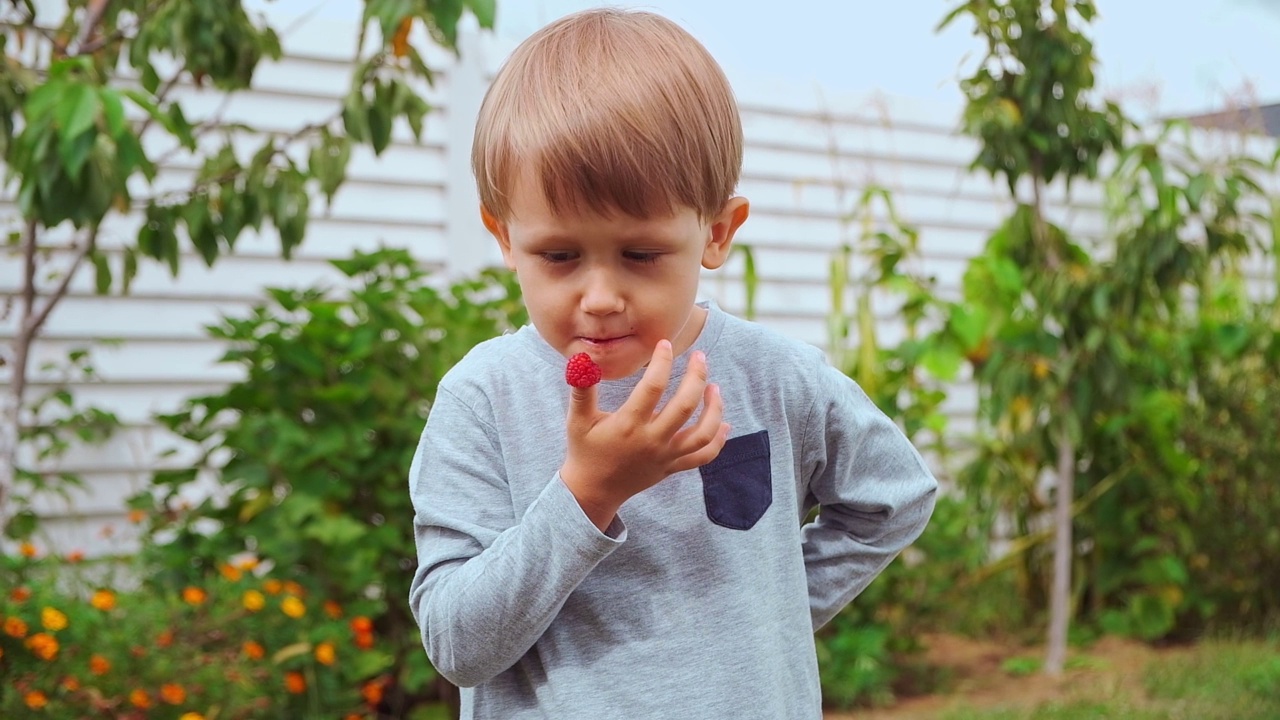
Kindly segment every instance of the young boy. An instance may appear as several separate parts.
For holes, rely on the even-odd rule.
[[[495,79],[480,110],[473,156],[484,221],[520,283],[533,326],[481,344],[443,378],[410,473],[419,561],[409,598],[430,660],[442,675],[462,687],[463,719],[820,719],[821,702],[813,633],[852,599],[923,529],[932,511],[936,482],[911,444],[853,382],[826,364],[820,351],[695,301],[700,271],[721,267],[748,212],[747,200],[733,195],[742,162],[742,131],[736,104],[723,72],[700,44],[675,24],[652,14],[599,9],[570,16],[539,31],[516,50]],[[605,381],[585,390],[566,386],[566,359],[585,352],[599,365]],[[815,506],[817,520],[800,527]]]

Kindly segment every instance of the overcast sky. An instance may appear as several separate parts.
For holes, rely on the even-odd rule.
[[[875,91],[953,105],[960,103],[956,71],[966,55],[979,52],[982,45],[960,24],[938,35],[933,30],[939,20],[955,3],[948,0],[755,0],[656,0],[609,3],[596,0],[498,0],[498,34],[518,41],[545,23],[570,12],[602,4],[651,9],[680,22],[708,46],[735,84],[759,78],[769,83],[814,84],[833,94],[861,95]],[[1200,111],[1251,96],[1262,103],[1280,102],[1280,0],[1096,0],[1100,15],[1093,28],[1101,86],[1135,116]],[[291,13],[318,9],[318,15],[333,18],[358,17],[360,0],[272,0],[273,11]]]

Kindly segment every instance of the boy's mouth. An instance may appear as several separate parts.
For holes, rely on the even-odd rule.
[[[617,343],[630,336],[625,336],[602,337],[579,337],[579,340],[593,347],[603,348]]]

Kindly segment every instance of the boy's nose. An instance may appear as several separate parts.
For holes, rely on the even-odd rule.
[[[588,314],[601,315],[622,312],[624,305],[622,295],[616,282],[606,273],[595,273],[588,280],[582,294],[580,304],[582,310]]]

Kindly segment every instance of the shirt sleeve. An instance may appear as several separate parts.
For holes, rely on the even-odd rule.
[[[604,534],[589,520],[557,473],[520,518],[515,516],[496,430],[456,395],[442,386],[433,406],[409,473],[418,564],[410,589],[410,607],[419,626],[426,651],[435,669],[456,685],[472,688],[513,666],[545,632],[569,596],[595,566],[626,539],[625,528],[617,517]]]
[[[822,627],[867,586],[905,548],[921,534],[933,511],[938,483],[920,455],[900,429],[868,397],[854,381],[825,363],[818,370],[817,394],[802,438],[802,470],[807,473],[809,502],[818,504],[818,517],[803,528],[803,554],[807,576],[813,629]]]

